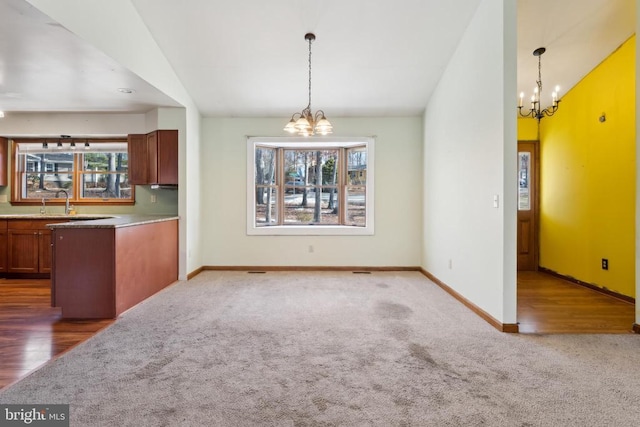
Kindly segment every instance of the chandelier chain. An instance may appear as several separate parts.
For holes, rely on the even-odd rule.
[[[333,133],[333,127],[325,116],[324,111],[319,110],[315,113],[311,111],[312,81],[312,43],[315,39],[314,33],[306,33],[305,38],[308,42],[308,105],[300,112],[294,113],[289,121],[285,126],[283,130],[292,133],[297,133],[298,135],[306,137],[315,135],[316,133],[324,136]]]
[[[309,69],[308,84],[308,104],[307,108],[308,108],[310,112],[311,108],[311,75],[312,71],[311,58],[312,53],[311,52],[311,48],[312,40],[311,37],[308,41],[309,45],[309,50],[308,65]]]
[[[539,96],[541,96],[542,88],[541,67],[541,55],[539,55],[538,58],[538,81],[537,79],[538,92]]]

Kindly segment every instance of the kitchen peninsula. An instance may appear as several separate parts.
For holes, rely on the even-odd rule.
[[[86,221],[81,220],[48,225],[52,230],[52,306],[62,307],[62,318],[114,318],[138,303],[176,281],[178,277],[178,216],[140,215],[121,215],[108,218]]]
[[[47,226],[55,223],[66,222],[72,220],[84,220],[108,218],[109,215],[84,214],[80,215],[52,214],[0,214],[0,277],[23,278],[49,278],[51,269],[51,229]]]

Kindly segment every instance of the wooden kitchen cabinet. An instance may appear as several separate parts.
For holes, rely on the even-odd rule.
[[[5,252],[6,250],[6,272],[11,273],[34,274],[49,274],[51,271],[51,230],[46,227],[47,224],[57,223],[66,221],[54,220],[10,220],[7,226]]]
[[[8,186],[8,139],[4,137],[0,137],[0,186]]]
[[[8,229],[8,273],[38,273],[39,265],[39,246],[38,231],[30,229]]]
[[[51,239],[52,233],[50,229],[39,230],[38,239],[38,273],[51,273],[52,258]]]
[[[7,220],[0,220],[0,273],[6,273],[7,271]]]
[[[172,219],[122,227],[106,228],[94,228],[91,224],[53,228],[52,306],[61,307],[63,318],[115,318],[125,311],[174,282],[178,279],[178,219]],[[101,245],[94,245],[97,240]]]
[[[146,137],[144,134],[130,134],[128,137],[128,168],[129,180],[131,184],[140,185],[148,184],[149,169],[148,152]]]
[[[157,130],[146,135],[140,134],[133,134],[128,136],[128,145],[129,179],[132,184],[137,185],[178,185],[178,130]]]

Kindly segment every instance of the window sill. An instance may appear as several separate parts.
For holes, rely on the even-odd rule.
[[[111,201],[93,200],[81,200],[83,201],[69,199],[69,203],[76,206],[99,206],[122,205],[135,205],[135,201],[131,200],[115,200]],[[21,201],[11,200],[10,203],[13,206],[34,206],[41,205],[43,201],[39,200],[19,200]],[[55,201],[51,199],[46,199],[46,206],[61,206],[65,205],[64,199]]]
[[[353,236],[374,235],[373,227],[330,226],[321,226],[315,225],[309,226],[301,225],[299,226],[287,225],[285,226],[273,226],[251,227],[247,229],[247,235],[282,236]]]

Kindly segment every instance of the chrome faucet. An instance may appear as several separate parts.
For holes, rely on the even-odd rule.
[[[55,197],[57,198],[58,196],[61,192],[65,194],[66,201],[65,202],[65,215],[69,215],[70,211],[69,196],[67,191],[63,189],[61,189],[56,192]],[[44,200],[43,198],[43,202],[44,204]]]
[[[46,202],[45,198],[42,198],[42,205],[40,209],[40,213],[44,215],[45,213],[46,215]]]

